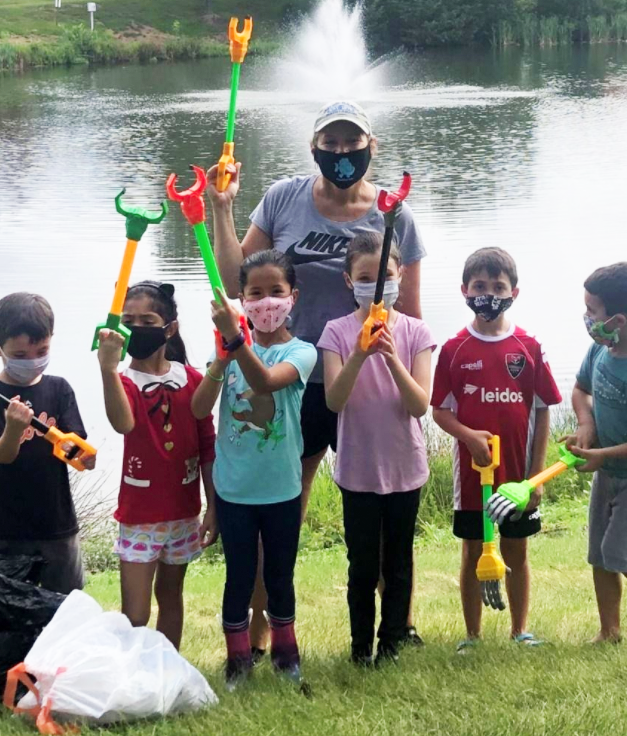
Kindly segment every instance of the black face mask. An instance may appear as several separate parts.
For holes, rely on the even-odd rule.
[[[466,304],[471,308],[473,312],[487,322],[493,321],[502,313],[511,307],[514,301],[513,297],[502,298],[489,294],[475,296],[466,296]]]
[[[161,347],[166,344],[167,340],[165,333],[168,325],[162,327],[144,326],[135,326],[131,327],[131,335],[128,348],[128,352],[134,359],[141,360],[147,359]]]
[[[370,145],[365,148],[345,153],[336,153],[316,148],[314,150],[314,159],[320,168],[323,177],[331,182],[340,189],[348,188],[363,178],[367,171],[371,158]]]

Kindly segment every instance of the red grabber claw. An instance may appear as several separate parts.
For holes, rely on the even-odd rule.
[[[196,173],[196,180],[192,186],[185,190],[180,192],[176,190],[175,186],[178,176],[174,173],[170,174],[166,182],[166,191],[170,199],[181,203],[181,209],[188,222],[193,226],[205,221],[205,203],[202,195],[207,185],[207,179],[205,171],[200,167],[191,164],[190,168]]]

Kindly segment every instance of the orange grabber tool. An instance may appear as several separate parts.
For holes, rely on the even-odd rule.
[[[482,553],[477,565],[476,572],[477,577],[481,584],[482,598],[484,604],[498,610],[505,610],[505,604],[502,599],[500,588],[500,582],[505,576],[507,569],[503,560],[497,551],[494,539],[495,526],[488,516],[485,508],[487,501],[492,494],[494,483],[494,470],[500,466],[500,438],[497,434],[487,440],[492,450],[491,463],[486,466],[479,466],[472,460],[472,468],[480,473],[480,481],[482,486],[483,508],[483,525],[484,537]]]
[[[68,464],[79,471],[85,470],[83,463],[83,458],[96,456],[97,450],[85,440],[74,433],[63,433],[57,427],[49,426],[37,418],[33,417],[30,423],[32,427],[43,435],[45,439],[53,445],[53,455],[62,461]],[[0,393],[0,402],[5,408],[9,407],[11,400]],[[67,449],[63,446],[71,443],[72,447]]]
[[[205,222],[205,203],[202,195],[207,184],[206,172],[202,168],[192,165],[191,170],[196,174],[196,181],[186,190],[180,192],[176,190],[177,175],[173,172],[168,178],[166,184],[167,195],[171,200],[180,202],[182,211],[188,222],[192,225],[210,283],[214,297],[221,304],[220,293],[226,293],[210,242]],[[216,342],[216,351],[219,358],[224,358],[227,354],[224,339],[218,330],[214,330]],[[248,345],[252,345],[252,338],[245,315],[240,315],[240,328]]]
[[[227,170],[227,165],[235,163],[234,154],[234,135],[237,97],[241,66],[247,53],[253,25],[252,18],[248,15],[244,20],[244,27],[241,32],[237,30],[238,24],[238,17],[231,17],[228,31],[230,52],[232,64],[232,69],[230,99],[225,140],[222,155],[219,161],[216,187],[219,192],[225,192],[232,176]]]
[[[141,208],[124,206],[121,199],[125,192],[125,188],[119,193],[115,198],[115,204],[117,212],[126,218],[126,229],[127,241],[111,307],[106,322],[97,326],[94,335],[92,343],[92,351],[99,347],[100,331],[104,329],[109,329],[117,332],[123,336],[125,341],[122,350],[122,359],[125,357],[130,339],[131,333],[128,327],[120,323],[131,272],[138,244],[149,224],[158,224],[163,220],[168,211],[167,202],[161,202],[161,212],[152,212]]]
[[[403,201],[408,195],[411,185],[411,176],[408,172],[404,172],[401,186],[397,192],[389,193],[384,190],[380,191],[377,202],[378,208],[384,215],[385,229],[374,299],[368,316],[364,323],[361,334],[361,347],[364,352],[376,342],[389,314],[384,307],[383,296],[388,263],[394,231],[394,224],[401,210]]]

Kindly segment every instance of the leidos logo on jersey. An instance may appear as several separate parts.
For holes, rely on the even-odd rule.
[[[523,403],[523,396],[522,392],[513,391],[509,389],[501,390],[497,388],[492,391],[487,391],[482,386],[481,391],[481,402],[490,404],[495,403]]]
[[[490,404],[495,403],[523,403],[523,396],[522,392],[513,391],[509,389],[501,390],[498,388],[486,391],[485,387],[481,387],[479,395],[481,402]],[[463,395],[474,395],[480,388],[472,384],[464,384],[463,391]]]

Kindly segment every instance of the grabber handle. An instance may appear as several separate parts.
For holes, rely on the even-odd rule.
[[[384,302],[382,301],[376,305],[373,301],[370,306],[370,312],[363,325],[361,333],[361,347],[364,352],[368,350],[378,339],[383,326],[387,320],[388,313],[384,306]]]
[[[227,357],[228,353],[225,348],[225,340],[219,331],[215,328],[214,333],[216,349],[216,354],[218,358],[223,359]],[[240,329],[244,335],[245,343],[250,347],[252,344],[252,337],[247,318],[244,314],[240,314],[239,319]]]
[[[85,456],[94,457],[97,453],[96,449],[85,440],[74,433],[63,433],[55,427],[49,427],[44,435],[45,439],[53,444],[53,455],[70,466],[79,471],[86,470],[82,460]],[[73,445],[68,451],[63,446],[63,445],[69,443]]]
[[[473,459],[472,462],[472,468],[480,473],[480,481],[483,486],[493,486],[494,482],[494,470],[500,466],[500,436],[494,434],[493,437],[487,440],[492,450],[491,457],[491,463],[487,466],[478,466]]]
[[[125,359],[131,335],[131,330],[121,323],[121,315],[119,314],[109,313],[106,322],[98,325],[95,330],[92,342],[92,351],[98,349],[100,342],[100,332],[104,329],[108,329],[119,333],[124,339],[124,343],[122,347],[121,360]]]
[[[239,19],[236,17],[231,17],[228,30],[231,61],[239,64],[243,63],[245,57],[248,50],[248,47],[252,32],[253,22],[251,16],[246,16],[244,20],[244,26],[242,32],[238,31],[238,25]]]
[[[558,447],[561,459],[528,480],[535,490],[535,488],[549,481],[566,470],[577,466],[585,464],[586,460],[575,455],[567,449],[563,444]]]
[[[234,142],[225,142],[223,145],[223,151],[218,163],[218,169],[216,187],[219,192],[224,192],[228,186],[231,180],[231,173],[227,171],[227,166],[230,164],[235,164],[234,153]]]

